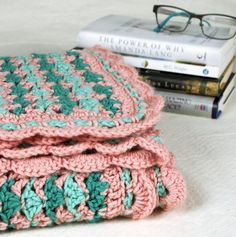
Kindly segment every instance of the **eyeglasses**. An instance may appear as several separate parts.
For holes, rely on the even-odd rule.
[[[160,32],[166,30],[170,32],[181,32],[185,31],[190,23],[192,18],[196,18],[200,20],[200,25],[202,33],[207,37],[212,39],[223,40],[227,40],[235,37],[236,33],[236,17],[231,16],[222,14],[196,14],[180,8],[172,6],[164,5],[154,5],[153,10],[155,14],[156,18],[157,26],[153,31]]]

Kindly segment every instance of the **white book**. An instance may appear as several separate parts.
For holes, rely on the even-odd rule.
[[[219,78],[222,74],[227,66],[227,64],[225,64],[221,67],[217,66],[204,65],[198,65],[185,63],[181,63],[170,61],[158,59],[154,59],[148,58],[129,55],[123,54],[122,56],[124,60],[124,62],[132,66],[139,68],[149,69],[161,71],[165,71],[175,73],[185,74],[199,76],[205,77],[207,79],[208,77],[213,78]]]
[[[220,97],[211,97],[185,94],[169,91],[161,90],[157,90],[157,93],[163,97],[165,101],[165,105],[162,111],[169,112],[197,116],[206,117],[216,119],[221,115],[226,105],[229,101],[233,94],[235,90],[235,84],[236,76],[232,73],[231,78],[229,83]]]
[[[119,15],[108,15],[97,20],[91,23],[79,32],[77,38],[77,46],[84,48],[91,47],[95,45],[100,45],[115,52],[144,57],[172,61],[179,61],[198,64],[215,66],[222,68],[227,65],[235,53],[236,43],[235,39],[227,40],[215,40],[207,38],[202,35],[199,25],[191,24],[184,33],[167,33],[165,32],[157,33],[152,30],[157,26],[153,16],[153,20],[147,19],[142,19]],[[219,28],[216,30],[227,30],[227,28]]]

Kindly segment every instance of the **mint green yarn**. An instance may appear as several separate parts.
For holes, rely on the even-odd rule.
[[[157,136],[153,136],[155,135],[149,137],[151,138],[151,139],[156,141],[160,143],[160,144],[164,144],[164,143],[161,137]]]
[[[60,54],[58,54],[56,55],[55,53],[54,58],[56,62],[55,65],[56,66],[56,70],[64,75],[67,74],[70,68],[70,65],[66,63],[65,62],[64,60]]]
[[[75,120],[74,119],[74,124],[77,125],[84,126],[88,126],[89,124],[89,122],[85,120],[79,119]]]
[[[156,166],[152,169],[154,169],[154,171],[156,174],[157,176],[160,172],[160,168]]]
[[[43,202],[39,197],[33,190],[33,185],[35,181],[34,179],[31,179],[26,185],[23,192],[21,196],[21,199],[24,204],[22,210],[26,216],[29,221],[32,221],[33,217],[38,213],[40,212],[40,211],[43,207]]]
[[[14,183],[16,182],[12,179],[8,179],[0,188],[0,208],[1,206],[0,213],[0,222],[9,223],[9,219],[17,213],[21,208],[21,204],[20,197],[17,196],[11,189],[12,185],[16,184]]]
[[[27,121],[26,124],[28,127],[36,127],[40,124],[36,121],[32,121],[34,120],[30,121]]]
[[[144,102],[142,101],[140,101],[137,103],[139,112],[140,110],[144,110],[146,106]]]
[[[64,81],[65,81],[72,84],[76,83],[77,84],[81,85],[80,77],[75,75],[72,75],[70,71],[66,71],[65,73],[64,71]]]
[[[94,98],[89,98],[87,99],[81,99],[79,102],[79,104],[81,108],[96,112],[97,114],[99,111],[99,109],[98,108],[100,104],[98,100]]]
[[[111,120],[102,119],[98,120],[98,122],[99,126],[104,127],[114,127],[115,126],[115,122]]]
[[[125,209],[130,209],[132,206],[134,197],[133,193],[129,192],[127,192],[125,197],[123,203],[125,207]]]
[[[46,216],[47,216],[53,221],[51,222],[56,222],[57,218],[55,213],[55,209],[59,206],[64,205],[64,199],[63,190],[58,188],[54,183],[54,182],[57,178],[57,175],[53,175],[47,179],[44,186],[44,192],[46,197],[45,212]]]
[[[132,87],[131,84],[127,83],[128,84],[124,84],[125,88],[126,88],[131,92],[132,91]]]
[[[164,185],[162,181],[158,181],[156,187],[156,191],[160,197],[164,197],[167,196],[167,190]],[[156,166],[156,167],[153,168],[155,173],[157,176],[158,179],[158,175],[160,174],[160,168]]]
[[[7,102],[0,94],[0,114],[7,114],[9,111],[6,109],[1,107],[7,104]],[[0,93],[4,91],[4,88],[0,87]]]
[[[17,130],[17,125],[16,125],[12,123],[7,123],[3,124],[0,124],[0,128],[1,128],[8,131],[12,131]]]
[[[32,72],[35,68],[35,66],[34,65],[30,65],[24,62],[21,66],[21,70],[22,70],[28,74],[32,73]]]
[[[70,66],[64,62],[61,58],[59,60],[59,57],[56,63],[56,69],[60,72],[64,74],[68,73],[67,72],[70,68]]]
[[[122,173],[120,179],[121,177],[121,179],[125,184],[127,186],[130,184],[131,180],[131,174],[129,169],[123,169]]]
[[[36,104],[35,108],[38,109],[43,110],[41,111],[46,111],[49,106],[53,104],[53,101],[51,101],[45,98],[39,98],[36,103]]]
[[[120,120],[123,121],[125,123],[132,123],[132,121],[133,123],[132,118],[126,117],[124,117]]]
[[[49,120],[51,121],[47,121],[47,123],[49,126],[61,128],[66,127],[67,123],[65,121],[57,120]]]
[[[83,87],[76,89],[78,90],[74,93],[78,96],[82,96],[84,99],[88,99],[92,97],[91,94],[92,90],[93,91],[92,87],[88,86],[83,86]]]
[[[34,83],[38,83],[41,79],[38,77],[34,75],[30,74],[29,73],[30,73],[29,71],[27,76],[26,75],[26,80],[29,82]]]
[[[38,97],[41,97],[47,95],[47,90],[39,88],[41,87],[37,85],[34,85],[32,88],[32,94]]]
[[[75,216],[75,220],[78,220],[81,216],[81,214],[77,212],[77,207],[80,203],[84,201],[86,197],[84,192],[74,180],[74,175],[69,175],[71,176],[68,176],[64,184],[64,188],[65,202],[69,211]]]
[[[156,192],[160,195],[158,196],[163,197],[167,196],[167,193],[164,185],[163,182],[158,182],[157,186],[156,187]]]
[[[0,108],[0,114],[7,114],[9,111],[6,109]]]
[[[137,113],[136,112],[135,118],[139,119],[139,120],[144,118],[145,114],[144,112],[140,111]]]
[[[109,70],[111,68],[109,64],[105,63],[103,65],[106,70]]]
[[[2,106],[8,103],[7,102],[4,98],[3,100],[3,98],[0,94],[0,106]]]
[[[113,71],[111,72],[112,76],[117,77],[118,76],[118,73],[115,71]],[[117,78],[117,79],[118,79],[119,78]]]
[[[123,170],[120,176],[121,179],[124,183],[127,188],[129,186],[132,179],[131,177],[131,173],[129,169],[123,169]],[[131,192],[127,192],[125,195],[124,201],[123,202],[125,209],[127,209],[131,208],[132,205],[134,200],[134,194]]]
[[[130,95],[137,99],[139,99],[139,95],[136,91],[132,90],[130,91]]]

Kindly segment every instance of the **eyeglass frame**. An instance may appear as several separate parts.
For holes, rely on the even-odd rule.
[[[228,17],[232,19],[236,20],[236,17],[230,15],[224,14],[213,13],[205,14],[197,14],[189,11],[185,9],[174,6],[168,5],[154,5],[153,8],[153,13],[155,14],[156,20],[157,25],[162,28],[159,23],[158,20],[158,15],[157,17],[158,12],[158,8],[162,7],[166,7],[173,8],[184,11],[184,12],[188,13],[189,16],[187,17],[189,18],[184,29],[179,31],[177,31],[167,30],[170,32],[182,32],[186,30],[190,23],[191,19],[195,18],[200,20],[200,24],[199,25],[201,29],[203,35],[207,37],[207,38],[219,40],[228,40],[234,38],[236,35],[236,30],[234,34],[230,37],[222,39],[223,38],[212,37],[204,33],[203,26],[203,21],[202,19],[206,16],[213,16],[211,15],[217,16]],[[155,32],[155,29],[154,30]]]

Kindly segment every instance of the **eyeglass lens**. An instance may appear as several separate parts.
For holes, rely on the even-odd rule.
[[[182,10],[172,7],[160,7],[157,9],[157,13],[156,15],[157,19],[157,23],[159,27],[160,30],[166,30],[175,32],[179,32],[185,30],[185,28],[186,28],[190,18],[190,16],[187,11],[186,13],[184,10]]]
[[[231,38],[235,35],[236,29],[236,20],[233,18],[227,16],[215,15],[207,15],[203,17],[202,20],[201,24],[203,33],[207,36],[211,38],[222,39],[226,39]]]
[[[228,39],[234,37],[236,33],[236,19],[232,17],[228,16],[221,15],[215,14],[210,14],[202,17],[200,25],[202,29],[203,34],[210,38],[221,39]],[[159,32],[163,30],[167,30],[173,32],[179,32],[184,31],[187,27],[191,17],[187,11],[173,7],[162,6],[157,8],[156,17],[157,22],[158,26],[155,31]]]

